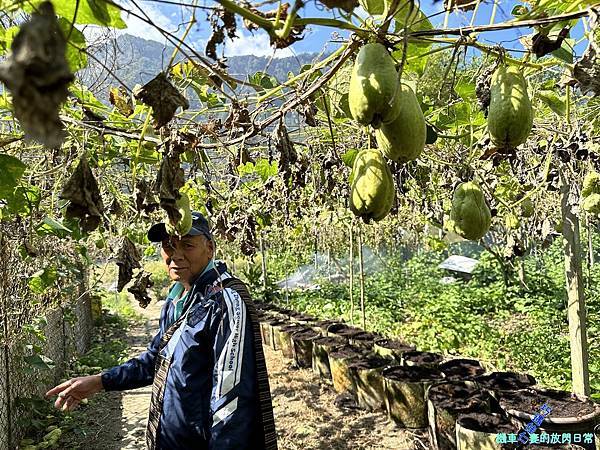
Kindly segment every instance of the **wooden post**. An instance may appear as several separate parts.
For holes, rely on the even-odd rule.
[[[563,223],[563,238],[565,258],[566,284],[567,293],[572,375],[573,392],[579,395],[590,396],[590,390],[588,360],[589,359],[587,343],[586,318],[586,312],[581,260],[581,249],[579,223],[578,217],[573,213],[571,196],[576,194],[571,192],[571,186],[563,168],[560,172],[561,182],[561,208]]]
[[[349,271],[349,278],[350,288],[349,286],[350,294],[350,321],[353,326],[354,322],[354,298],[353,294],[354,274],[354,240],[353,225],[351,222],[350,227],[350,248]]]
[[[365,305],[364,302],[365,298],[364,285],[364,269],[363,258],[362,229],[359,225],[358,234],[358,250],[359,262],[360,298],[361,311],[362,325],[363,330],[367,331],[366,330]]]
[[[267,268],[266,253],[264,245],[263,236],[262,231],[259,238],[259,242],[261,254],[261,260],[262,258],[261,266],[262,270],[263,286],[264,291],[266,294],[267,288]]]

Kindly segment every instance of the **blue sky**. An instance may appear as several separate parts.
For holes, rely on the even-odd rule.
[[[290,48],[274,52],[269,46],[268,36],[260,30],[252,34],[239,25],[238,30],[239,39],[226,42],[225,55],[245,55],[249,54],[280,57],[289,56],[295,53],[330,51],[337,46],[331,42],[334,29],[322,27],[313,27],[307,31],[304,39],[296,43]],[[190,16],[190,8],[163,3],[159,0],[137,0],[137,4],[158,24],[172,32],[182,33]],[[522,48],[518,40],[521,36],[531,33],[527,28],[506,31],[489,32],[479,36],[481,42],[490,44],[499,43],[508,48]],[[203,52],[206,41],[210,35],[210,26],[206,19],[206,12],[197,9],[197,23],[186,41]],[[164,43],[159,32],[146,24],[124,14],[124,18],[128,25],[127,33]],[[422,0],[421,8],[426,15],[432,16],[431,20],[434,26],[441,27],[444,21],[443,1]],[[314,0],[310,0],[301,12],[302,17],[330,17],[335,13],[322,7]],[[495,23],[509,20],[514,6],[524,2],[512,0],[500,0]],[[493,0],[484,0],[476,16],[475,24],[489,24]],[[450,15],[449,26],[467,25],[471,22],[472,12],[458,12]],[[580,25],[573,33],[581,37],[582,29]],[[576,53],[580,54],[586,46],[579,46]],[[213,6],[214,2],[206,0],[204,5]],[[192,0],[181,0],[181,3],[192,3]],[[130,8],[134,9],[133,5],[129,4]]]

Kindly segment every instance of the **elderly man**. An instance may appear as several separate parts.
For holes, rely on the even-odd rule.
[[[225,264],[213,261],[215,246],[206,218],[194,211],[192,230],[180,239],[167,233],[165,223],[154,224],[148,231],[149,241],[162,243],[161,253],[173,284],[160,316],[160,329],[145,352],[121,365],[97,375],[71,379],[49,391],[46,396],[59,394],[54,406],[71,411],[82,400],[102,390],[111,391],[132,389],[153,384],[146,439],[148,449],[177,450],[271,450],[277,447],[270,392],[256,312],[245,285],[228,273]]]

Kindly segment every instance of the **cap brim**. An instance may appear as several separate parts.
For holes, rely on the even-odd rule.
[[[150,242],[161,242],[167,238],[168,234],[166,230],[166,227],[164,223],[159,223],[152,226],[147,232],[147,236]]]
[[[161,242],[169,237],[169,235],[167,232],[165,223],[159,223],[152,226],[147,232],[147,236],[150,242]],[[212,236],[207,236],[207,233],[192,227],[186,236],[192,236],[203,235],[212,240]]]

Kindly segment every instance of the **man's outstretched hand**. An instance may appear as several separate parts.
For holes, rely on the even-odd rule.
[[[83,377],[73,378],[53,388],[46,393],[46,397],[59,395],[55,402],[55,407],[64,411],[73,411],[83,399],[88,398],[99,392],[103,389],[101,375],[93,375]]]

